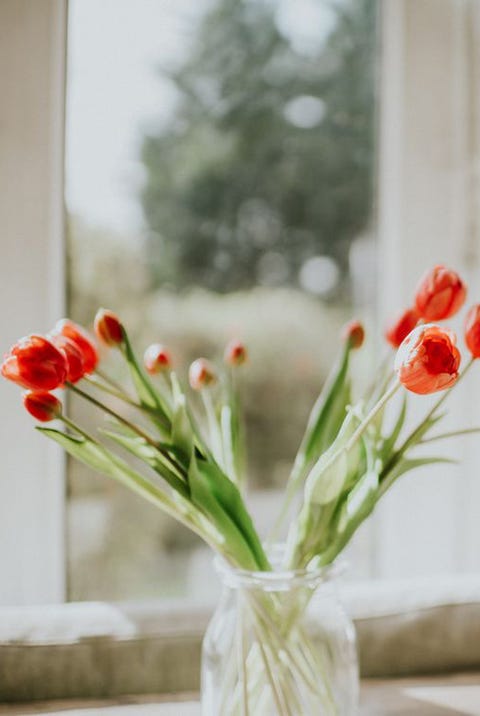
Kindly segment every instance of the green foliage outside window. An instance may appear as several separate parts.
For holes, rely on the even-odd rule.
[[[345,290],[349,244],[367,227],[372,203],[376,22],[376,0],[351,0],[330,4],[337,17],[332,31],[314,52],[300,53],[275,23],[278,3],[262,1],[219,0],[203,19],[187,61],[168,74],[179,93],[178,107],[169,125],[143,139],[142,156],[147,174],[142,200],[149,229],[149,258],[154,286],[166,283],[177,289],[195,284],[221,293],[260,284],[297,286],[299,271],[307,259],[320,254],[332,257],[340,270]]]

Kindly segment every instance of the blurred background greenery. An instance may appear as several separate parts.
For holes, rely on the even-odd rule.
[[[234,335],[248,343],[251,361],[241,370],[248,442],[252,509],[264,534],[273,517],[311,406],[337,353],[339,329],[355,308],[367,318],[372,310],[375,265],[372,221],[375,157],[376,0],[310,0],[299,4],[266,0],[213,0],[190,22],[187,52],[156,64],[156,73],[176,90],[168,120],[143,129],[137,151],[143,175],[134,197],[143,213],[137,229],[124,232],[92,222],[88,215],[70,212],[68,229],[69,315],[88,326],[100,304],[118,311],[141,353],[152,340],[168,343],[183,377],[190,361],[201,354],[220,361],[225,342]],[[201,599],[208,558],[193,535],[130,495],[73,462],[69,465],[69,589],[71,599],[116,599],[187,596],[193,592]],[[100,416],[75,400],[71,409],[82,423],[95,427]],[[119,379],[124,369],[114,356],[107,357],[110,371]],[[70,33],[78,52],[89,52],[75,36],[75,22],[70,22]],[[142,3],[124,0],[133,12],[142,13]],[[77,140],[71,132],[66,145]]]

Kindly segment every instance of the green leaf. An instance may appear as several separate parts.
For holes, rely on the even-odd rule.
[[[322,505],[328,504],[337,498],[340,494],[346,481],[348,473],[348,463],[346,449],[342,449],[335,455],[329,450],[320,457],[306,481],[305,496],[306,501]]]
[[[422,421],[419,425],[407,439],[400,449],[402,453],[418,444],[431,428],[435,426],[438,422],[442,420],[446,413],[440,413],[440,414],[431,416]]]
[[[379,483],[379,476],[378,471],[372,469],[365,473],[348,494],[340,512],[337,529],[341,533],[346,530],[351,520],[370,513],[375,503],[375,498]]]
[[[198,459],[193,454],[188,475],[192,501],[205,515],[209,517],[219,532],[224,535],[227,548],[234,559],[245,569],[265,568],[259,564],[255,553],[251,548],[249,541],[242,528],[240,514],[232,515],[230,509],[225,509],[224,496],[217,483],[222,480],[222,476],[218,468],[214,464]]]
[[[223,454],[223,463],[227,473],[239,488],[242,487],[245,477],[246,448],[244,427],[241,414],[241,403],[237,386],[237,380],[236,371],[229,371],[226,376],[223,392],[223,403],[220,410],[220,425]]]
[[[61,445],[68,453],[93,469],[104,473],[113,467],[106,458],[104,449],[99,444],[92,441],[88,441],[82,436],[76,436],[51,428],[37,426],[37,430],[43,433]]]
[[[403,457],[396,461],[391,469],[384,475],[382,477],[377,497],[377,502],[399,477],[409,471],[430,464],[454,464],[458,461],[449,458],[439,457],[407,458]]]
[[[222,440],[225,468],[228,475],[237,485],[238,483],[238,478],[235,455],[235,428],[232,410],[230,405],[222,405],[220,420],[221,426]]]
[[[307,467],[331,446],[337,436],[346,416],[346,409],[351,400],[351,392],[350,381],[348,376],[350,349],[347,341],[343,350],[342,357],[327,380],[310,414],[307,425],[294,465],[290,480],[295,485],[300,483]]]
[[[225,544],[225,536],[201,513],[192,504],[190,500],[186,500],[178,493],[173,493],[173,499],[154,484],[132,468],[124,461],[101,444],[86,436],[78,435],[71,435],[51,428],[37,427],[38,430],[58,443],[71,455],[95,470],[115,480],[195,532],[210,545],[223,553]]]
[[[185,459],[188,461],[192,452],[194,443],[194,438],[193,431],[187,407],[186,397],[182,391],[176,375],[173,372],[171,376],[173,397],[173,410],[171,436],[171,442],[179,448],[183,454]]]
[[[269,564],[249,512],[237,487],[222,471],[215,462],[194,458],[196,468],[208,483],[211,491],[219,504],[244,537],[256,559],[260,569],[269,569]]]
[[[153,409],[158,412],[160,419],[160,425],[165,428],[165,421],[169,422],[168,408],[165,403],[161,395],[155,389],[151,382],[140,366],[137,360],[128,336],[125,330],[123,330],[124,343],[123,344],[123,354],[128,365],[133,382],[139,399],[142,405],[146,406]]]
[[[173,470],[171,464],[162,452],[150,445],[142,438],[137,436],[133,437],[120,434],[110,430],[103,429],[101,432],[148,465],[167,481],[169,485],[187,499],[189,498],[189,489],[187,484],[177,472]]]
[[[381,454],[384,461],[388,460],[394,448],[405,422],[407,411],[407,397],[406,393],[403,397],[401,407],[393,429],[389,436],[383,442],[381,450]]]
[[[394,481],[407,472],[420,467],[432,464],[455,464],[458,462],[454,459],[443,457],[425,457],[421,458],[403,458],[392,470],[389,474],[389,483]]]
[[[337,499],[348,482],[352,481],[361,469],[363,471],[362,455],[364,455],[364,449],[361,441],[357,441],[354,445],[347,450],[346,445],[353,434],[358,424],[358,418],[353,410],[348,413],[337,437],[328,450],[322,454],[313,467],[307,478],[305,488],[305,501],[323,505],[327,504]]]
[[[180,514],[177,506],[162,490],[138,473],[120,458],[101,444],[80,435],[72,435],[55,429],[43,427],[37,427],[38,430],[59,444],[71,455],[86,465],[122,484],[157,506],[162,508],[172,516],[185,522],[185,517]]]

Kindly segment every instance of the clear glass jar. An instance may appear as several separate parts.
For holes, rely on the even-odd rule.
[[[354,627],[339,601],[335,585],[338,567],[309,571],[295,571],[251,572],[234,569],[217,559],[217,566],[223,585],[221,599],[204,638],[202,656],[202,716],[354,716],[358,709],[359,681]],[[271,561],[274,569],[281,563],[282,549],[276,547]]]

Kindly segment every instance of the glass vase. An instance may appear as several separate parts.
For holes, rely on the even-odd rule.
[[[275,567],[281,563],[281,549],[277,548],[272,561],[274,572],[251,572],[234,569],[219,560],[217,564],[223,587],[221,598],[204,637],[202,656],[202,716],[354,716],[358,709],[359,680],[354,627],[339,601],[335,584],[338,569],[334,567],[312,571],[276,571]]]

